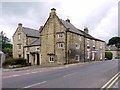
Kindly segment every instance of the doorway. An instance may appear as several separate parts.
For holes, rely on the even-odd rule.
[[[37,65],[39,65],[40,64],[39,59],[39,54],[37,54]]]

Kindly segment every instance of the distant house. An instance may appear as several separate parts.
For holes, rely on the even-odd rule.
[[[112,52],[113,54],[113,58],[111,59],[116,59],[120,58],[120,48],[118,48],[114,45],[109,45],[107,46],[106,46],[105,50],[108,51]]]

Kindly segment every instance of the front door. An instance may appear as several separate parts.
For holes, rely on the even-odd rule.
[[[39,54],[37,54],[37,65],[39,65]]]
[[[29,63],[29,54],[27,54],[27,63]]]

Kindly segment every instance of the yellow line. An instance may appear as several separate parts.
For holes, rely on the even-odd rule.
[[[115,78],[115,80],[106,88],[109,88],[119,79],[120,75],[119,76]]]
[[[114,78],[120,74],[120,72],[119,72],[111,78],[104,86],[102,86],[100,90],[103,90]]]

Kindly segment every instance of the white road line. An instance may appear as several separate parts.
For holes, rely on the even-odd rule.
[[[72,75],[77,73],[72,73],[70,74],[65,75],[62,77],[67,77]]]
[[[33,73],[39,73],[37,72],[30,72]]]
[[[38,83],[27,86],[23,87],[24,88],[28,88],[39,85],[47,82],[48,81],[44,81],[39,83]]]

